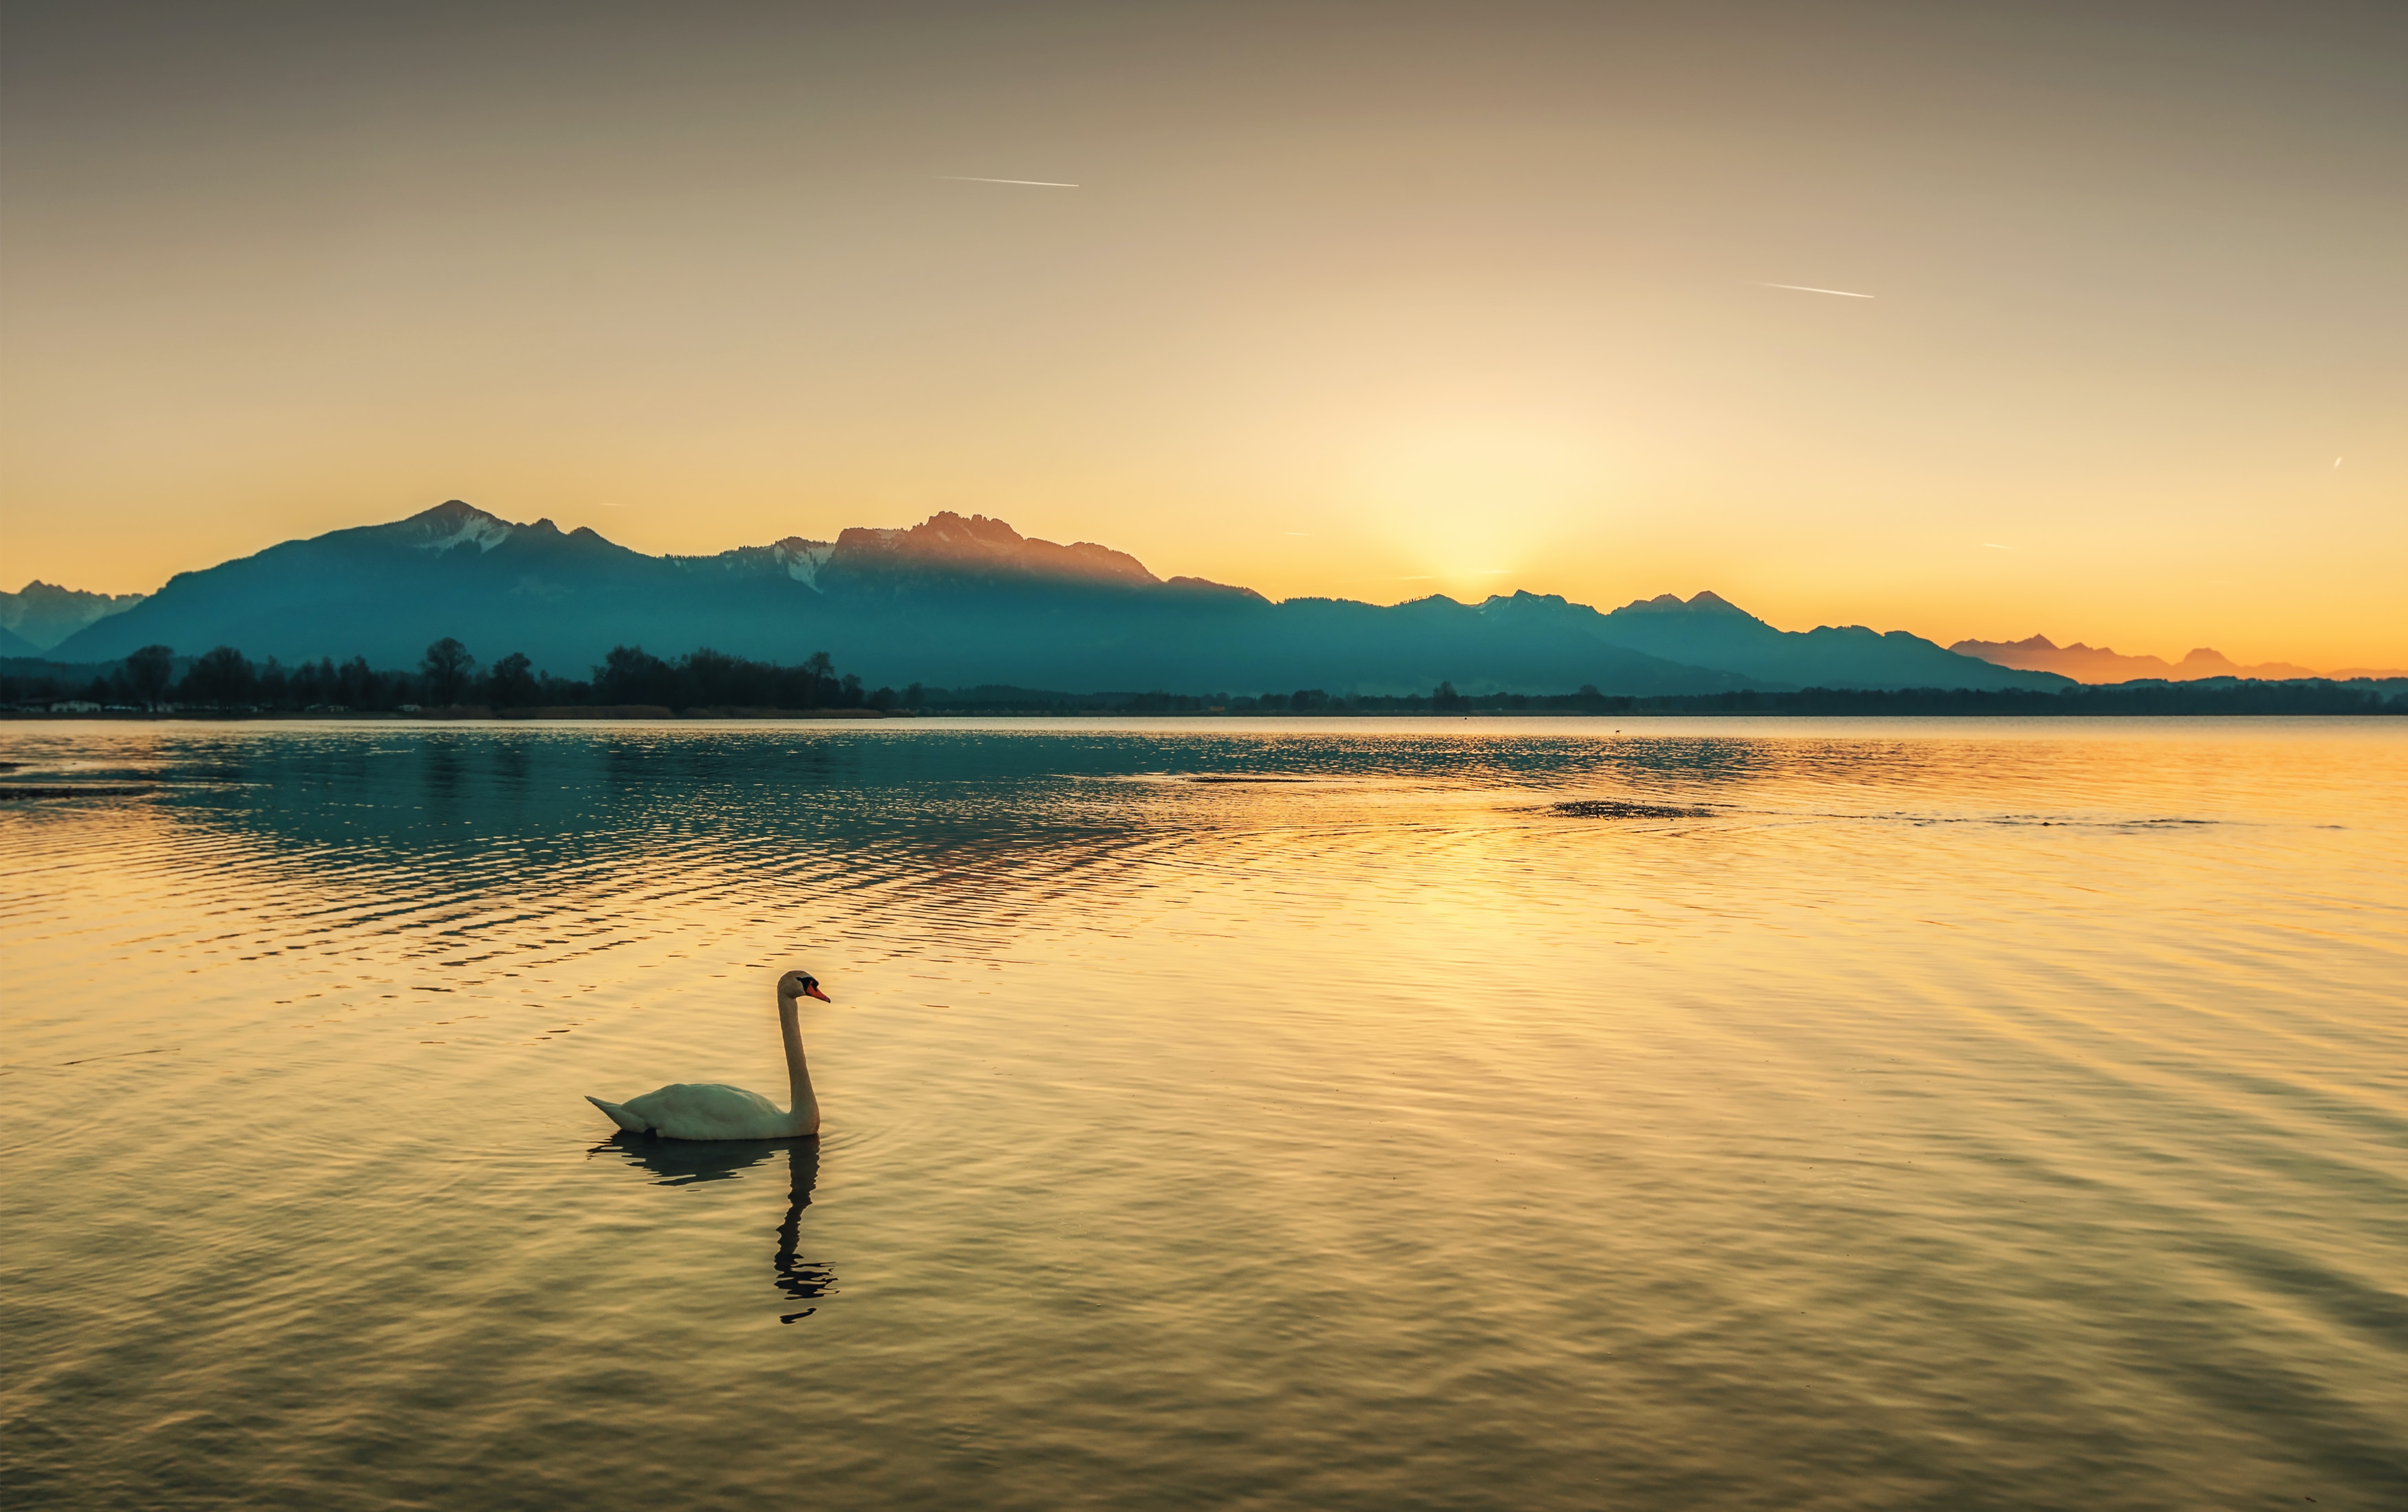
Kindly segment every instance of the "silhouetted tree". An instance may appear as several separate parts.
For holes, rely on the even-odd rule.
[[[603,665],[595,669],[594,687],[599,702],[606,704],[655,704],[675,706],[676,692],[674,674],[666,663],[638,647],[622,646],[611,648]]]
[[[538,706],[580,706],[592,701],[593,688],[591,683],[555,677],[548,672],[538,673],[538,690],[536,701]]]
[[[1455,690],[1451,682],[1442,680],[1432,695],[1432,706],[1438,712],[1461,712],[1469,710],[1470,700]]]
[[[364,656],[356,656],[339,669],[338,698],[330,701],[338,702],[352,709],[372,709],[383,706],[384,701],[380,696],[380,679],[370,668]]]
[[[445,706],[459,704],[467,688],[477,662],[464,644],[455,638],[447,636],[428,646],[421,669],[430,702]]]
[[[678,694],[672,701],[675,706],[722,706],[767,702],[766,698],[752,697],[747,685],[760,679],[747,675],[757,671],[757,665],[704,647],[687,654],[679,663]]]
[[[182,701],[221,709],[250,702],[257,679],[253,667],[236,648],[221,645],[194,661],[186,673],[180,691]]]
[[[129,692],[135,702],[154,712],[166,695],[173,675],[173,650],[165,645],[154,644],[138,649],[127,656],[124,663]]]
[[[828,652],[823,650],[812,653],[802,664],[802,670],[807,674],[805,700],[802,706],[808,708],[818,706],[824,700],[821,685],[833,681],[833,661]]]
[[[538,684],[531,670],[531,661],[523,652],[512,652],[497,661],[489,670],[486,679],[486,696],[489,704],[495,708],[523,708],[534,706],[538,698]]]
[[[304,709],[320,708],[342,703],[340,676],[330,658],[322,658],[315,664],[305,663],[294,670],[288,681],[288,697],[293,704]]]

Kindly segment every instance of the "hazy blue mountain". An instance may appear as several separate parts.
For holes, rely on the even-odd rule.
[[[2329,674],[2285,662],[2241,665],[2212,648],[2194,648],[2178,663],[2152,655],[2124,655],[2105,647],[2092,648],[2079,641],[2062,648],[2038,634],[2019,642],[1958,641],[1950,649],[2001,665],[2057,672],[2084,683],[2103,684],[2148,678],[2185,682],[2217,678],[2277,680],[2358,674],[2377,677],[2400,675],[2390,669],[2353,669]]]
[[[41,656],[43,649],[36,646],[12,630],[0,625],[0,657],[16,658],[32,658]]]
[[[1470,606],[1440,596],[1385,607],[1330,598],[1270,602],[1251,591],[1183,577],[1161,580],[1132,557],[1089,542],[1065,546],[1022,536],[1002,521],[944,513],[906,530],[847,529],[832,543],[797,538],[707,556],[651,557],[547,521],[514,525],[455,500],[397,523],[339,531],[176,578],[144,604],[83,630],[57,650],[62,659],[102,661],[155,641],[190,654],[222,644],[289,662],[365,655],[377,666],[412,666],[431,640],[453,635],[486,660],[518,649],[555,673],[578,677],[622,642],[669,656],[698,648],[791,663],[822,649],[868,682],[1249,692],[1313,688],[1353,694],[1426,692],[1443,679],[1465,691],[1568,692],[1588,683],[1611,693],[1682,693],[1785,686],[2062,686],[2063,678],[1993,666],[1910,636],[1850,630],[1785,635],[1707,595],[1603,613],[1556,598],[1519,593]]]
[[[758,653],[779,638],[764,632],[818,599],[779,546],[700,559],[655,558],[612,544],[587,528],[563,533],[549,520],[515,525],[455,500],[395,523],[337,531],[176,577],[142,605],[89,627],[58,649],[61,658],[111,659],[143,644],[165,643],[189,654],[221,644],[289,662],[363,655],[380,667],[413,666],[432,639],[456,635],[487,659],[519,649],[563,674],[580,676],[614,643],[642,641],[671,651],[706,644]]]
[[[1957,653],[1903,631],[1883,633],[1860,626],[1824,626],[1803,632],[1782,632],[1708,591],[1684,602],[1670,594],[1633,603],[1600,617],[1599,638],[1632,649],[1727,669],[1775,685],[1848,687],[2052,688],[2065,686],[2064,679],[2000,666]]]
[[[1,642],[0,648],[11,648],[13,642],[22,642],[33,649],[22,652],[12,649],[0,649],[0,655],[39,654],[98,620],[131,609],[144,599],[142,594],[111,595],[64,588],[36,579],[16,593],[0,592],[0,629],[11,634],[12,642]]]

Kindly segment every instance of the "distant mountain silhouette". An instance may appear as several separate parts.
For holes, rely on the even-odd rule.
[[[847,529],[832,543],[796,538],[705,556],[649,556],[545,520],[517,525],[454,500],[398,522],[334,532],[174,578],[147,602],[83,629],[52,653],[60,661],[108,661],[151,642],[192,653],[222,644],[289,662],[365,655],[377,666],[411,666],[433,639],[455,635],[486,659],[519,649],[555,672],[580,677],[617,643],[670,655],[700,647],[788,663],[823,649],[869,682],[1251,692],[1312,687],[1345,693],[1406,693],[1449,680],[1465,692],[1560,692],[1590,684],[1610,694],[1651,695],[1801,687],[2057,688],[2064,679],[1956,655],[1916,636],[1849,627],[1784,634],[1709,593],[1633,604],[1608,615],[1556,596],[1517,593],[1469,606],[1440,595],[1391,606],[1317,597],[1273,603],[1253,591],[1190,578],[1158,578],[1133,557],[1090,542],[1066,545],[1024,537],[1002,521],[942,512],[910,529]]]
[[[110,595],[64,588],[36,579],[17,593],[0,592],[0,630],[8,633],[9,640],[0,641],[0,655],[35,655],[50,649],[98,620],[130,609],[144,600],[143,594]],[[15,648],[20,642],[30,649],[21,651]]]
[[[2193,649],[2177,663],[2151,655],[2126,655],[2079,643],[2061,648],[2038,634],[2022,641],[2002,643],[1962,639],[1949,649],[2004,666],[2057,673],[2085,683],[2102,684],[2146,678],[2188,681],[2215,678],[2241,678],[2271,680],[2321,677],[2327,674],[2284,662],[2240,665],[2213,649]],[[2343,669],[2334,677],[2400,677],[2397,670]]]
[[[1939,687],[1956,688],[2059,687],[2059,681],[1990,681],[1993,673],[1964,665],[1970,660],[1903,631],[1882,633],[1861,626],[1825,626],[1804,632],[1782,632],[1708,591],[1684,602],[1670,594],[1633,603],[1604,616],[1598,638],[1633,649],[1737,672],[1770,686],[1856,688]]]
[[[836,576],[867,583],[1038,583],[1126,588],[1159,587],[1163,582],[1133,557],[1090,542],[1067,546],[1022,536],[1003,521],[942,511],[921,524],[904,529],[853,528],[841,532],[828,558]],[[1172,579],[1176,583],[1217,588],[1199,579]]]

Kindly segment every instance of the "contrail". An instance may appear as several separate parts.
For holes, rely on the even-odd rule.
[[[935,175],[939,180],[974,182],[1040,187],[1057,187],[1075,188],[1082,185],[1068,182],[1016,179],[970,176]]]
[[[1872,299],[1876,297],[1870,294],[1814,287],[1765,282],[1758,286],[1777,289],[1813,292],[1862,299]]]

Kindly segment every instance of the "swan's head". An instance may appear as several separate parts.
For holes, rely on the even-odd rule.
[[[832,1002],[821,988],[817,979],[805,971],[789,971],[779,979],[777,990],[780,997],[791,1000],[807,995],[823,1002]]]

